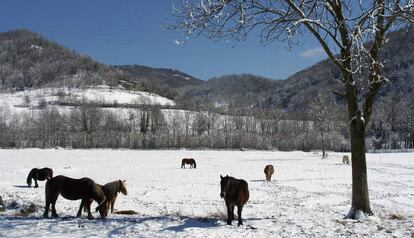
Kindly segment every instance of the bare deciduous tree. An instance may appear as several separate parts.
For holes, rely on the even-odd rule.
[[[384,63],[380,59],[380,53],[386,41],[386,33],[392,30],[400,28],[410,22],[414,22],[414,0],[384,0],[362,1],[338,0],[193,0],[180,0],[178,5],[173,6],[173,13],[175,21],[170,24],[172,29],[184,30],[188,34],[202,35],[212,39],[227,39],[236,41],[245,40],[249,34],[254,34],[258,32],[263,43],[270,43],[275,40],[287,41],[291,46],[298,42],[302,34],[309,33],[317,40],[329,58],[341,71],[345,99],[346,97],[352,152],[352,205],[347,217],[356,218],[361,214],[373,215],[369,202],[365,150],[365,132],[371,116],[375,98],[379,88],[386,80],[382,73]],[[363,106],[359,105],[358,98],[362,100]]]

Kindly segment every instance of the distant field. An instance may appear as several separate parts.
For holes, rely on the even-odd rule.
[[[342,236],[363,237],[411,237],[414,232],[414,153],[404,153],[368,154],[368,171],[371,205],[376,216],[364,222],[358,222],[341,219],[350,209],[351,187],[351,167],[342,163],[342,153],[329,153],[328,159],[322,161],[319,154],[298,152],[226,151],[171,151],[165,150],[143,151],[121,150],[53,150],[27,149],[23,150],[0,150],[0,194],[5,201],[6,205],[15,202],[14,208],[7,206],[5,212],[0,213],[0,237],[88,237],[92,236],[107,237],[338,237]],[[56,175],[60,174],[75,178],[89,177],[102,184],[119,179],[126,179],[129,195],[119,195],[114,208],[121,210],[135,210],[139,215],[110,215],[106,220],[98,219],[89,222],[85,216],[80,219],[74,218],[81,201],[70,201],[60,197],[57,202],[57,211],[61,218],[57,219],[42,219],[45,182],[40,182],[40,188],[36,189],[25,187],[27,173],[34,167],[51,167]],[[250,199],[243,210],[244,227],[237,227],[235,222],[228,227],[224,219],[225,209],[224,202],[220,197],[220,174],[243,178],[249,183]],[[265,182],[263,170],[266,164],[273,164],[276,170],[273,182]],[[197,169],[181,169],[181,159],[185,157],[194,157],[197,162]],[[27,217],[15,215],[24,207],[31,203],[37,205],[39,209]],[[98,218],[98,212],[93,215]]]

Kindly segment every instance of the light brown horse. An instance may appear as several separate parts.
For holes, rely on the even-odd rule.
[[[249,194],[248,183],[244,180],[240,179],[236,179],[232,177],[226,176],[224,177],[220,175],[221,181],[220,180],[221,189],[220,196],[225,199],[227,210],[227,214],[228,216],[227,221],[227,225],[231,225],[232,220],[234,220],[234,207],[237,206],[238,210],[238,226],[242,225],[242,209],[244,205],[249,199]]]
[[[194,159],[192,158],[184,158],[183,157],[182,162],[181,168],[185,168],[186,163],[187,164],[190,164],[190,168],[196,168],[196,163]]]
[[[350,159],[348,155],[344,155],[343,158],[342,162],[344,163],[342,164],[346,164],[349,165],[350,163]]]
[[[104,193],[107,199],[107,204],[108,210],[111,209],[111,213],[114,213],[114,206],[118,193],[123,193],[121,194],[127,195],[126,182],[125,180],[118,180],[106,184],[102,186],[103,185],[99,185]],[[85,203],[81,203],[79,210],[80,211],[88,206],[93,202],[93,200],[89,200],[85,205]]]
[[[267,181],[271,181],[271,178],[274,173],[274,169],[273,165],[266,165],[266,166],[264,170],[264,171],[266,178]]]
[[[95,201],[99,204],[96,209],[100,214],[102,218],[106,218],[108,209],[105,195],[103,191],[100,186],[95,183],[92,179],[88,178],[75,179],[59,175],[47,181],[45,191],[46,199],[46,203],[45,210],[43,216],[46,218],[48,218],[50,204],[52,204],[52,217],[58,217],[55,207],[56,202],[59,195],[61,195],[65,198],[69,200],[82,200],[82,204],[86,204],[86,208],[88,212],[88,219],[92,219],[94,218],[91,213],[90,206],[91,205],[86,203],[91,200]],[[81,211],[78,211],[77,216],[80,216]]]

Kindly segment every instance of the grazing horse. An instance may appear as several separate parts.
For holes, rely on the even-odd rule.
[[[182,163],[181,168],[185,168],[185,166],[186,164],[190,164],[190,168],[196,168],[196,163],[194,159],[192,158],[184,158],[183,160],[182,158]]]
[[[39,187],[37,181],[37,180],[42,181],[49,179],[53,177],[53,170],[49,168],[44,168],[40,169],[34,168],[29,172],[27,179],[28,188],[29,187],[31,187],[32,181],[33,178],[35,182],[35,184],[34,188],[35,188]]]
[[[56,202],[59,194],[65,198],[69,200],[82,200],[82,204],[86,204],[86,208],[88,212],[88,219],[94,219],[91,213],[90,207],[90,203],[88,204],[86,203],[90,200],[95,200],[99,204],[96,209],[100,214],[102,218],[106,218],[108,209],[106,201],[106,197],[100,186],[93,181],[92,179],[88,178],[75,179],[59,175],[47,181],[45,191],[46,199],[46,203],[45,210],[43,216],[46,218],[48,218],[50,204],[52,204],[52,217],[58,217],[55,207]],[[77,217],[81,216],[81,210],[78,210]]]
[[[266,165],[266,166],[264,170],[264,171],[266,178],[267,181],[271,181],[271,178],[274,173],[274,169],[273,165]]]
[[[123,193],[121,194],[127,195],[126,182],[125,180],[116,180],[118,181],[111,182],[104,185],[103,186],[99,185],[102,189],[107,199],[106,201],[108,205],[108,210],[111,209],[111,213],[114,213],[114,204],[116,200],[118,193]],[[81,212],[82,208],[83,208],[90,207],[90,205],[93,201],[94,200],[90,200],[86,203],[81,203],[81,205],[79,209]]]
[[[342,164],[346,164],[349,165],[350,163],[350,159],[348,155],[344,155],[343,158],[342,162],[344,163]]]
[[[232,177],[226,176],[224,177],[220,175],[221,181],[220,180],[221,189],[220,196],[225,199],[227,210],[227,214],[228,216],[227,221],[227,225],[231,225],[232,220],[234,220],[234,206],[237,206],[238,210],[238,226],[242,225],[242,209],[244,204],[248,201],[249,197],[248,183],[244,180],[240,179],[236,179]]]

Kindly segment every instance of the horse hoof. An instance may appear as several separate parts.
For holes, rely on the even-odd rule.
[[[90,220],[94,220],[95,218],[92,216],[88,216],[89,221]]]

